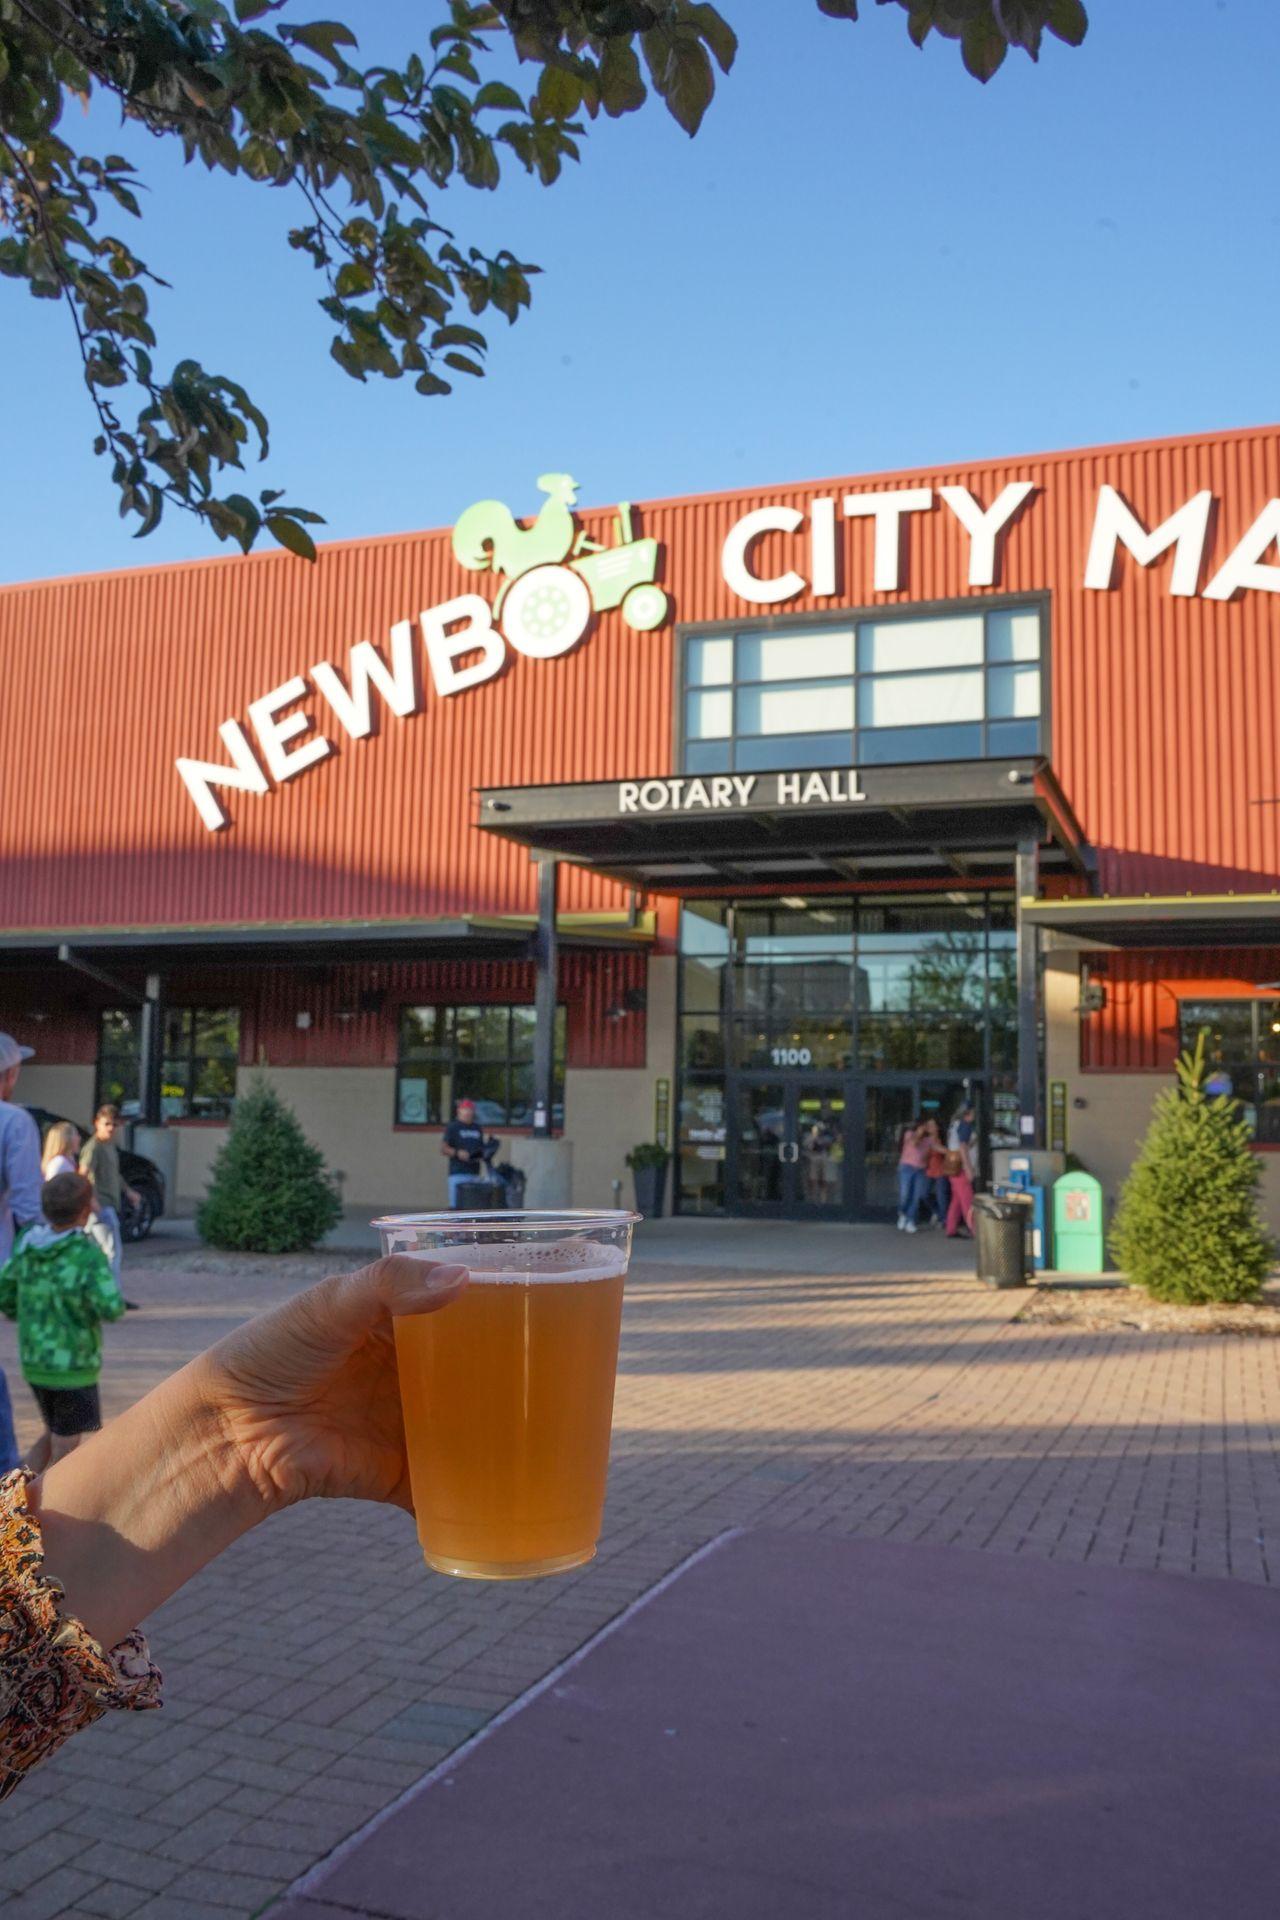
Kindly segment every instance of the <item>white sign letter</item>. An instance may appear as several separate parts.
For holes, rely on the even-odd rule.
[[[769,580],[760,580],[746,566],[746,555],[752,543],[765,532],[776,531],[795,533],[803,523],[803,514],[798,510],[782,506],[760,507],[747,514],[729,530],[722,552],[722,573],[727,585],[741,598],[754,604],[771,604],[789,599],[802,592],[806,584],[802,576],[793,570]]]
[[[815,596],[826,597],[833,596],[837,591],[836,500],[822,497],[811,502],[810,519],[812,590]]]
[[[1272,498],[1267,504],[1206,588],[1204,597],[1225,601],[1238,591],[1249,589],[1280,593],[1280,566],[1261,564],[1263,554],[1280,538],[1280,498]]]
[[[420,618],[425,646],[437,692],[442,696],[454,694],[495,676],[505,660],[505,642],[493,626],[490,605],[480,595],[469,592],[421,613]],[[464,668],[454,664],[464,653],[479,650],[481,658]]]
[[[970,540],[970,558],[968,582],[971,586],[989,586],[995,584],[998,537],[1025,501],[1036,489],[1032,482],[1010,482],[1001,492],[989,508],[983,511],[969,489],[958,486],[939,487],[940,496],[968,533]]]
[[[1104,591],[1112,587],[1118,542],[1124,545],[1140,566],[1146,567],[1171,546],[1177,547],[1168,590],[1175,596],[1192,597],[1196,594],[1213,497],[1209,490],[1200,491],[1149,534],[1116,489],[1104,483],[1100,491],[1084,580],[1085,588]]]
[[[229,718],[217,730],[232,759],[232,766],[181,757],[174,764],[206,826],[212,832],[227,826],[229,817],[211,790],[213,784],[241,791],[263,794],[269,791],[268,782],[238,721]]]
[[[875,521],[874,562],[873,586],[876,592],[894,591],[900,586],[903,515],[929,510],[933,503],[933,490],[926,488],[850,494],[844,497],[845,517],[872,517]]]
[[[307,682],[300,674],[248,705],[248,716],[256,731],[268,772],[278,782],[283,783],[333,752],[332,744],[326,737],[318,736],[291,751],[286,750],[288,742],[310,731],[313,725],[312,716],[303,712],[295,712],[282,719],[275,718],[280,710],[304,698],[310,689]]]
[[[371,690],[375,685],[391,711],[401,718],[413,713],[419,705],[411,624],[401,620],[390,629],[391,665],[389,669],[378,649],[368,640],[357,644],[349,651],[349,692],[336,668],[328,662],[317,663],[310,673],[340,724],[353,739],[365,739],[373,730]]]

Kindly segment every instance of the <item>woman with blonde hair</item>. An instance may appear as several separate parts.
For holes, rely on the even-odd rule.
[[[41,1166],[43,1180],[47,1182],[58,1174],[77,1171],[77,1158],[81,1145],[81,1136],[78,1129],[69,1121],[55,1121],[48,1130],[43,1144]]]

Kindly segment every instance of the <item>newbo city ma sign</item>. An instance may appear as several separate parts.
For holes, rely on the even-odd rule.
[[[631,506],[619,506],[612,544],[593,543],[574,523],[578,484],[565,473],[547,473],[536,483],[547,498],[532,524],[522,526],[502,503],[488,499],[466,509],[452,532],[452,551],[461,568],[502,579],[494,601],[468,591],[418,613],[416,624],[435,697],[449,698],[477,687],[501,672],[510,651],[538,661],[559,658],[584,641],[594,614],[616,607],[632,630],[647,634],[666,623],[670,606],[658,578],[661,557],[657,540],[635,536]],[[727,532],[720,559],[722,578],[747,607],[777,606],[804,594],[856,604],[903,587],[903,531],[916,517],[941,512],[957,524],[968,544],[968,585],[998,586],[1003,538],[1015,519],[1038,504],[1035,483],[1013,480],[985,507],[968,488],[953,485],[862,491],[812,500],[807,511],[781,504],[760,506],[743,515]],[[247,723],[233,716],[217,726],[227,761],[180,757],[175,765],[204,824],[214,832],[230,824],[221,794],[230,791],[263,795],[328,758],[336,749],[304,702],[318,697],[337,728],[356,740],[373,734],[375,693],[390,714],[407,719],[424,704],[413,621],[392,625],[385,652],[366,639],[349,648],[345,675],[330,661],[319,662],[247,704]],[[1172,550],[1169,594],[1226,601],[1245,591],[1280,592],[1280,564],[1267,557],[1280,540],[1280,498],[1268,500],[1238,543],[1201,588],[1215,498],[1200,490],[1158,525],[1148,527],[1117,489],[1106,483],[1099,490],[1082,583],[1088,590],[1109,591],[1119,580],[1124,555],[1144,569]],[[873,522],[870,593],[840,586],[840,526],[861,519]],[[757,545],[766,534],[794,541],[793,562],[778,574],[762,574],[756,567]],[[701,782],[673,783],[697,797]]]

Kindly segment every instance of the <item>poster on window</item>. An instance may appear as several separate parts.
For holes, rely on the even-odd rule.
[[[401,1078],[399,1084],[398,1123],[404,1125],[425,1124],[429,1117],[429,1100],[428,1081],[424,1078]]]

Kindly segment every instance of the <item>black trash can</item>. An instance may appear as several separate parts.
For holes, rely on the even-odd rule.
[[[977,1278],[999,1289],[1023,1287],[1029,1283],[1032,1271],[1032,1253],[1029,1233],[1033,1203],[1030,1194],[979,1194],[974,1197],[976,1236]]]
[[[476,1178],[457,1183],[451,1205],[452,1209],[467,1212],[491,1210],[500,1204],[500,1189],[496,1183],[484,1179]]]
[[[507,1209],[522,1210],[524,1206],[526,1187],[526,1177],[523,1171],[515,1169],[506,1178],[498,1189],[501,1196],[500,1204]]]

